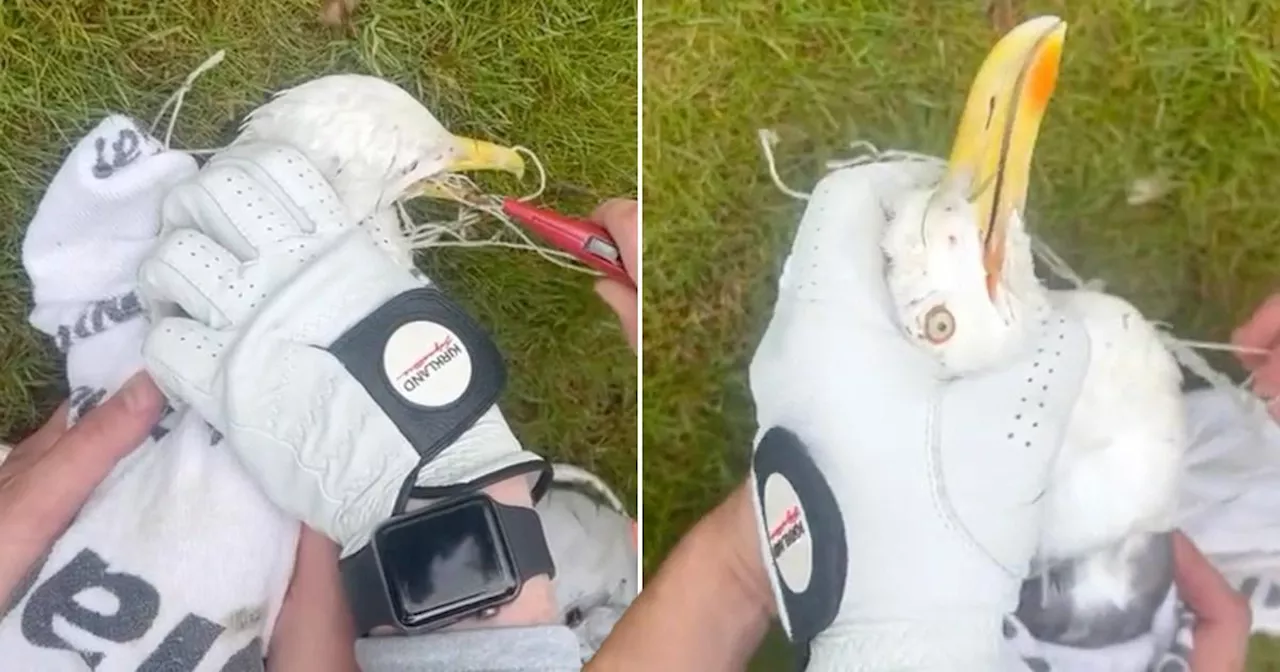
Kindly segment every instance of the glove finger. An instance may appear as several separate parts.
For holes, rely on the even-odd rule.
[[[308,233],[317,233],[324,237],[354,228],[346,209],[330,183],[315,165],[303,154],[293,147],[272,143],[257,143],[233,146],[219,155],[221,160],[238,162],[253,172],[260,185],[270,190],[282,206],[292,210],[299,225]]]
[[[143,353],[146,366],[153,378],[169,397],[178,399],[190,405],[207,420],[217,426],[221,426],[221,416],[212,391],[214,378],[232,338],[230,333],[211,329],[193,320],[182,318],[165,318],[156,323],[149,333],[143,347]]]
[[[149,303],[166,302],[177,304],[187,315],[216,329],[228,327],[243,311],[226,299],[225,285],[238,275],[241,265],[232,254],[205,235],[193,229],[183,228],[169,233],[143,262],[140,269],[140,288]]]
[[[195,179],[172,190],[164,202],[163,215],[166,228],[193,228],[201,230],[242,261],[255,260],[262,250],[279,244],[286,239],[299,237],[303,232],[302,224],[297,219],[297,214],[278,200],[251,165],[241,161],[215,159],[208,164]]]
[[[812,194],[796,234],[780,291],[779,302],[792,299],[805,303],[815,302],[839,305],[839,310],[854,313],[861,322],[898,331],[893,319],[894,309],[885,278],[885,260],[881,245],[891,208],[905,191],[926,182],[927,164],[883,163],[865,165],[833,172],[820,182]]]

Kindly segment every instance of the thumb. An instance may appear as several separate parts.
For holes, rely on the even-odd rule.
[[[83,417],[80,422],[60,437],[34,462],[13,469],[0,490],[0,556],[0,599],[7,597],[41,555],[46,552],[121,458],[142,443],[162,412],[164,398],[147,376],[141,373],[132,379],[113,397]]]
[[[638,337],[638,296],[635,290],[627,287],[616,281],[605,279],[597,282],[595,286],[596,293],[611,307],[618,317],[630,347],[635,351],[637,347]]]
[[[57,508],[74,505],[67,515],[69,519],[92,490],[103,480],[118,461],[141,444],[160,417],[165,399],[151,379],[146,374],[137,374],[108,400],[81,418],[79,422],[60,437],[37,464],[33,465],[29,478]]]
[[[1242,348],[1271,350],[1280,338],[1280,292],[1269,297],[1254,313],[1245,324],[1238,327],[1232,334],[1232,344]],[[1268,355],[1252,353],[1240,353],[1238,357],[1246,368],[1252,371],[1267,361]]]
[[[1247,600],[1230,585],[1186,536],[1176,531],[1173,536],[1175,580],[1179,596],[1196,618],[1190,668],[1196,672],[1233,672],[1244,669],[1250,631],[1251,613]]]

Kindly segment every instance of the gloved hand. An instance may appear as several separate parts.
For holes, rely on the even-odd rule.
[[[1078,322],[1056,314],[1041,324],[1029,350],[999,369],[955,380],[942,380],[933,359],[906,339],[892,312],[880,242],[889,209],[906,188],[921,188],[938,176],[927,163],[875,163],[841,170],[824,179],[812,195],[782,275],[773,317],[750,366],[750,385],[756,404],[759,430],[752,471],[761,545],[784,625],[794,642],[808,644],[809,670],[997,670],[1009,664],[1001,647],[1002,616],[1013,611],[1037,543],[1040,496],[1063,435],[1064,421],[1077,396],[1090,343]]]
[[[343,558],[365,545],[375,525],[403,509],[411,492],[416,501],[485,485],[527,472],[542,484],[550,470],[540,457],[521,448],[494,402],[506,378],[501,358],[488,335],[423,276],[393,263],[386,251],[349,219],[328,183],[300,153],[284,146],[261,144],[234,147],[215,156],[193,181],[177,186],[164,203],[165,237],[141,268],[143,291],[150,306],[178,305],[187,315],[157,320],[143,349],[148,367],[163,390],[190,404],[221,433],[274,503],[341,544]]]

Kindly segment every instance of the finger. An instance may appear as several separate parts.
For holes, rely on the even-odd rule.
[[[1274,356],[1266,359],[1264,363],[1253,371],[1253,389],[1258,395],[1268,399],[1280,396],[1280,357]]]
[[[68,411],[68,403],[64,401],[54,412],[44,425],[33,434],[16,445],[12,450],[12,454],[23,455],[42,454],[58,440],[68,429],[67,415]]]
[[[231,339],[227,332],[216,331],[187,318],[164,318],[151,329],[143,346],[143,355],[146,366],[158,385],[170,396],[189,404],[206,419],[216,424],[221,415],[212,395],[213,381]]]
[[[1248,645],[1251,616],[1247,601],[1235,591],[1187,537],[1180,532],[1175,532],[1173,536],[1175,581],[1179,595],[1196,618],[1190,662],[1192,670],[1199,672],[1237,672],[1242,669]]]
[[[272,143],[251,143],[231,147],[220,154],[217,161],[235,161],[256,180],[259,185],[266,188],[282,206],[293,211],[295,221],[302,231],[325,236],[354,228],[346,210],[329,182],[303,153],[290,146]]]
[[[300,236],[302,231],[291,211],[277,199],[261,181],[256,172],[241,161],[214,158],[196,179],[175,187],[164,200],[163,213],[165,228],[194,228],[202,231],[225,248],[240,261],[249,261],[258,258],[260,251],[279,244],[286,239]]]
[[[1200,618],[1214,620],[1230,616],[1239,617],[1243,603],[1239,595],[1183,532],[1174,532],[1173,539],[1175,578],[1180,596]]]
[[[1236,329],[1232,336],[1232,343],[1243,348],[1270,350],[1276,347],[1280,338],[1280,291],[1269,297],[1253,314],[1247,322]],[[1241,353],[1240,358],[1245,367],[1251,370],[1263,364],[1267,359],[1266,355]]]
[[[165,398],[147,375],[137,374],[109,399],[84,416],[14,483],[13,498],[4,504],[16,510],[9,521],[20,520],[34,532],[31,537],[51,542],[75,515],[88,497],[120,459],[141,445],[160,417]]]
[[[599,206],[591,215],[590,219],[601,224],[611,234],[621,253],[624,266],[633,280],[637,279],[639,272],[638,260],[639,244],[638,204],[632,200],[615,198],[607,201]]]
[[[312,250],[326,243],[322,238],[296,238],[270,258],[240,263],[237,259],[202,233],[189,229],[181,229],[169,235],[143,263],[140,275],[144,294],[150,299],[158,298],[171,301],[183,307],[187,314],[215,329],[221,329],[242,323],[273,293],[313,257]]]
[[[788,265],[789,283],[808,300],[838,300],[847,302],[850,295],[860,297],[851,306],[861,322],[899,331],[892,317],[892,302],[885,279],[885,261],[881,246],[888,220],[887,209],[896,203],[905,191],[912,169],[904,164],[869,164],[837,171],[825,176],[812,193],[794,238]]]
[[[629,344],[634,351],[637,347],[638,337],[638,298],[635,291],[615,281],[606,279],[598,281],[595,286],[596,293],[611,307],[618,317]]]
[[[192,317],[216,329],[224,328],[237,322],[243,311],[243,301],[229,299],[226,288],[239,274],[241,266],[239,260],[224,248],[199,231],[188,228],[176,230],[165,236],[153,252],[143,262],[140,268],[140,288],[149,301],[161,300],[176,304]]]

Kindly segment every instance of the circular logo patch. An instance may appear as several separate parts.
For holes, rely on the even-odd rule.
[[[767,527],[768,541],[771,555],[778,573],[789,590],[795,593],[803,593],[808,587],[813,573],[813,541],[802,505],[791,483],[778,472],[769,476],[765,483],[762,506]]]
[[[416,321],[401,325],[389,338],[384,350],[383,361],[385,375],[399,395],[413,404],[431,407],[445,406],[459,399],[468,387],[472,376],[471,358],[460,338],[452,331],[436,322]]]

